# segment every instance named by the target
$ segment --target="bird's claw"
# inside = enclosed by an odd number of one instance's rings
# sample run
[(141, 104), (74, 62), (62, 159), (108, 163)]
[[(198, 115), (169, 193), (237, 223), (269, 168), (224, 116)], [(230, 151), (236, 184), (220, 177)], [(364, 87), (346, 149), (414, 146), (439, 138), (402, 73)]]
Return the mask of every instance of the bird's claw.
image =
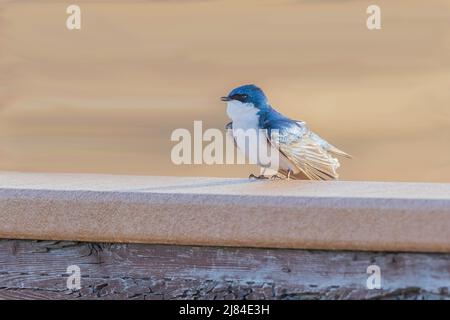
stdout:
[(276, 175), (273, 175), (269, 178), (272, 180), (282, 180), (286, 179), (280, 176), (275, 174)]
[[(268, 179), (273, 180), (284, 180), (287, 179), (281, 176), (276, 174), (271, 176), (269, 176), (261, 175), (257, 176), (253, 174), (251, 174), (249, 175), (249, 179), (251, 179), (264, 180)], [(288, 180), (290, 179), (288, 178), (287, 178)]]
[(252, 178), (261, 180), (266, 179), (270, 179), (266, 176), (262, 175), (257, 176), (253, 174), (250, 174), (249, 177), (249, 179), (253, 179)]

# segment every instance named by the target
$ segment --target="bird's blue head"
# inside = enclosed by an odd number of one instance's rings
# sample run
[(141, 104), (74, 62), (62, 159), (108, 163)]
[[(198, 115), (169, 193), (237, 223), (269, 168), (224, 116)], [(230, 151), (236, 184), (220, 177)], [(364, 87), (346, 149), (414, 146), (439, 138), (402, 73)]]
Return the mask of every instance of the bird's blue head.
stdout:
[(263, 91), (258, 87), (252, 84), (248, 85), (244, 85), (236, 88), (231, 91), (229, 95), (221, 98), (222, 101), (238, 101), (245, 104), (253, 104), (257, 108), (261, 110), (269, 107), (267, 98)]

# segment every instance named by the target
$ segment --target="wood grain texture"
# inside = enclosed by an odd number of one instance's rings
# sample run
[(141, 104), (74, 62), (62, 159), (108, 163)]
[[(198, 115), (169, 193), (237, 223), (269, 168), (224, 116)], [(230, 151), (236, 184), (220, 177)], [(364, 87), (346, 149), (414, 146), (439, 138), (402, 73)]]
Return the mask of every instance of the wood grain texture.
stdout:
[[(450, 254), (394, 253), (366, 252), (342, 252), (278, 249), (231, 248), (129, 244), (106, 244), (48, 241), (0, 240), (0, 299), (7, 299), (450, 299)], [(81, 270), (81, 291), (69, 291), (66, 286), (67, 277), (66, 270), (69, 265), (78, 265)], [(376, 264), (381, 268), (382, 289), (367, 290), (367, 266)]]

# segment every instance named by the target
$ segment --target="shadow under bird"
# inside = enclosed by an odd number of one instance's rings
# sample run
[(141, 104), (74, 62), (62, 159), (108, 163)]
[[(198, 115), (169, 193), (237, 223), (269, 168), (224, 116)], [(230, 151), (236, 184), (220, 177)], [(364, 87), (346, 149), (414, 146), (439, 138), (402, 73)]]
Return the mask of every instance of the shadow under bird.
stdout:
[[(275, 169), (278, 173), (272, 177), (295, 179), (333, 180), (338, 178), (337, 170), (340, 164), (336, 156), (350, 157), (350, 155), (342, 151), (329, 143), (310, 130), (305, 122), (291, 119), (281, 114), (270, 105), (266, 96), (262, 90), (254, 85), (243, 85), (232, 90), (228, 95), (220, 99), (227, 102), (227, 113), (232, 122), (228, 123), (226, 127), (234, 139), (236, 146), (245, 154), (246, 158), (262, 167), (262, 174), (258, 176), (253, 175), (249, 176), (262, 179), (267, 178), (264, 174), (267, 168)], [(265, 150), (275, 150), (279, 156), (279, 160), (276, 167), (271, 167), (272, 164), (262, 163), (256, 154), (263, 146)], [(249, 130), (256, 130), (258, 138), (249, 144), (247, 139), (239, 137)]]

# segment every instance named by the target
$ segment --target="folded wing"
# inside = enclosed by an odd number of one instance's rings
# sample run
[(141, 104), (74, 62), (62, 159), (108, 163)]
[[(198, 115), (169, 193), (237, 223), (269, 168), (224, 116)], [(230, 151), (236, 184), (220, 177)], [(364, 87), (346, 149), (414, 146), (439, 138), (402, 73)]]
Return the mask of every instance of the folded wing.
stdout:
[[(340, 165), (339, 160), (332, 155), (340, 155), (349, 157), (349, 155), (333, 146), (308, 129), (305, 123), (298, 121), (288, 126), (284, 125), (279, 127), (272, 127), (269, 133), (269, 139), (271, 143), (305, 175), (310, 179), (315, 180), (333, 180), (338, 178), (337, 170)], [(286, 172), (281, 171), (282, 174), (286, 175)], [(296, 175), (290, 176), (296, 179)]]

